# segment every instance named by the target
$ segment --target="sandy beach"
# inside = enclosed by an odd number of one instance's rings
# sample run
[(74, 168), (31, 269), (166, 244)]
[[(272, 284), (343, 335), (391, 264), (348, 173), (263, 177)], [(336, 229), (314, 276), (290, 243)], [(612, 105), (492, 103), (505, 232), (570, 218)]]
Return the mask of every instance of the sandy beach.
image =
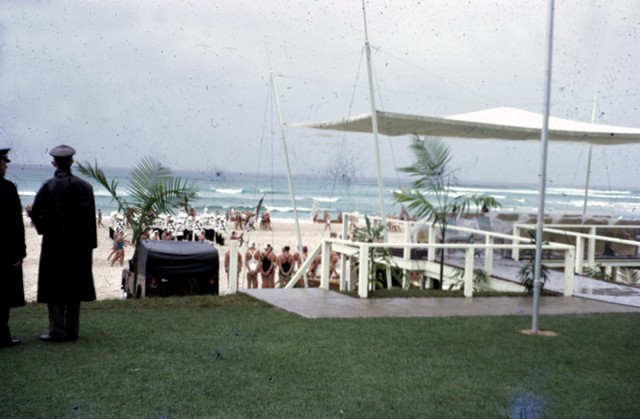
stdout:
[[(98, 227), (98, 234), (99, 246), (93, 251), (93, 274), (97, 297), (99, 300), (122, 298), (121, 281), (122, 268), (117, 264), (113, 267), (107, 259), (112, 249), (112, 242), (109, 238), (108, 228)], [(241, 250), (244, 259), (248, 241), (255, 241), (261, 250), (267, 243), (272, 245), (278, 255), (284, 245), (289, 245), (292, 249), (292, 254), (297, 246), (297, 241), (294, 222), (285, 220), (272, 220), (272, 230), (253, 230), (244, 234), (244, 243)], [(41, 243), (41, 238), (30, 224), (29, 220), (25, 218), (25, 230), (27, 246), (27, 256), (23, 263), (25, 297), (27, 301), (35, 301), (37, 296), (37, 287), (38, 267)], [(302, 244), (308, 246), (310, 251), (325, 237), (329, 237), (330, 231), (326, 230), (324, 224), (318, 223), (314, 224), (309, 221), (300, 221)], [(228, 239), (224, 246), (216, 246), (220, 256), (220, 294), (224, 294), (228, 286), (227, 278), (223, 268), (223, 257), (228, 248)], [(125, 250), (125, 268), (133, 252), (132, 247), (128, 246)], [(246, 275), (244, 268), (240, 276), (239, 287), (244, 289), (246, 282)], [(332, 231), (340, 233), (341, 225), (332, 225)], [(68, 263), (74, 263), (71, 256)]]

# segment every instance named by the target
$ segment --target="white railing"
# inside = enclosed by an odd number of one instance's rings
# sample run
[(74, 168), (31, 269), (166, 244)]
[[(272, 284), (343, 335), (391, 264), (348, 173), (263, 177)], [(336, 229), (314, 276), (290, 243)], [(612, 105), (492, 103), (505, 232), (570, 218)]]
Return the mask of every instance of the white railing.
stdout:
[[(403, 270), (403, 277), (405, 282), (409, 271), (421, 271), (433, 278), (438, 276), (438, 266), (435, 262), (437, 251), (461, 250), (465, 252), (464, 275), (464, 296), (473, 297), (473, 276), (476, 251), (484, 251), (484, 270), (489, 277), (492, 277), (494, 250), (510, 250), (514, 260), (519, 260), (521, 250), (534, 250), (536, 246), (530, 238), (520, 236), (521, 230), (536, 228), (531, 224), (514, 224), (513, 235), (453, 225), (446, 226), (448, 230), (469, 234), (469, 238), (484, 237), (484, 242), (460, 243), (437, 243), (436, 234), (437, 228), (430, 224), (392, 219), (388, 219), (389, 224), (394, 223), (402, 227), (404, 243), (362, 243), (348, 240), (351, 227), (359, 224), (365, 217), (356, 213), (344, 213), (342, 220), (342, 238), (326, 238), (311, 251), (304, 262), (284, 288), (293, 288), (307, 272), (316, 257), (321, 254), (321, 272), (320, 287), (328, 290), (330, 285), (331, 265), (331, 251), (340, 253), (340, 290), (350, 290), (355, 288), (355, 278), (352, 278), (351, 262), (353, 258), (358, 258), (359, 266), (368, 267), (370, 250), (377, 248), (402, 248), (402, 257), (392, 256), (393, 264)], [(584, 262), (582, 257), (584, 250), (584, 241), (588, 240), (589, 262), (595, 259), (595, 241), (600, 240), (636, 246), (640, 248), (640, 242), (595, 235), (598, 228), (640, 228), (636, 226), (586, 225), (548, 225), (543, 228), (545, 232), (575, 236), (577, 245), (549, 242), (543, 244), (543, 252), (558, 251), (564, 253), (564, 296), (571, 296), (573, 292), (574, 272), (580, 273)], [(358, 295), (362, 298), (367, 298), (370, 287), (368, 268), (357, 270)], [(415, 224), (420, 224), (428, 229), (428, 243), (411, 243), (411, 227)], [(415, 249), (427, 250), (427, 258), (423, 260), (411, 259), (411, 251)], [(555, 227), (570, 228), (590, 228), (590, 233), (581, 233), (562, 230)], [(368, 216), (372, 222), (380, 223), (380, 217)], [(495, 243), (501, 239), (504, 243)]]
[[(411, 249), (441, 250), (456, 249), (465, 251), (464, 278), (464, 297), (473, 297), (473, 281), (474, 265), (476, 250), (481, 249), (485, 251), (485, 259), (493, 257), (493, 249), (510, 249), (515, 246), (519, 249), (535, 249), (535, 244), (491, 244), (467, 243), (463, 244), (439, 243), (371, 243), (355, 242), (339, 239), (326, 238), (310, 253), (316, 255), (322, 251), (320, 288), (329, 290), (330, 280), (330, 256), (332, 251), (338, 252), (346, 262), (341, 267), (340, 290), (353, 290), (353, 280), (347, 259), (357, 256), (360, 268), (358, 272), (358, 295), (362, 298), (367, 298), (370, 287), (370, 274), (367, 267), (369, 266), (370, 250), (378, 248), (402, 248), (404, 257), (390, 257), (398, 267), (406, 271), (422, 271), (434, 278), (437, 274), (438, 265), (434, 261), (410, 259)], [(570, 297), (573, 293), (575, 247), (570, 245), (550, 243), (543, 245), (543, 250), (557, 250), (565, 252), (564, 295)], [(306, 272), (312, 258), (310, 256), (284, 288), (293, 288)], [(377, 262), (389, 264), (384, 259)], [(487, 272), (487, 276), (491, 276), (491, 272)]]
[[(596, 246), (596, 242), (599, 241), (628, 245), (636, 247), (636, 256), (640, 255), (640, 242), (636, 240), (630, 240), (600, 235), (596, 234), (598, 229), (631, 229), (640, 230), (640, 225), (606, 225), (570, 224), (568, 225), (558, 224), (543, 225), (543, 232), (552, 233), (573, 237), (576, 243), (576, 252), (575, 265), (574, 269), (576, 273), (582, 273), (584, 266), (585, 260), (584, 256), (585, 242), (587, 243), (587, 254), (586, 263), (591, 266), (595, 266)], [(514, 224), (513, 229), (513, 234), (514, 238), (520, 236), (522, 230), (535, 230), (536, 224)], [(567, 230), (574, 228), (588, 228), (590, 233), (584, 233)], [(519, 250), (515, 248), (511, 255), (514, 260), (519, 260)]]

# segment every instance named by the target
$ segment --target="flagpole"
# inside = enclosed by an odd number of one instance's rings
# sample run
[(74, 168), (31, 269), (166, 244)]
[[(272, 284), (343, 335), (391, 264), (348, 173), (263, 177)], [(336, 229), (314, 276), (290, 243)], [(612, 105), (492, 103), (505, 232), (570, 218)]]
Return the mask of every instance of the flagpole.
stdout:
[(547, 49), (544, 100), (544, 110), (543, 123), (541, 135), (541, 164), (540, 173), (539, 204), (536, 227), (536, 240), (534, 276), (532, 326), (530, 331), (535, 335), (538, 331), (539, 303), (541, 286), (542, 258), (543, 227), (545, 212), (545, 200), (547, 169), (548, 131), (550, 108), (552, 59), (553, 47), (554, 9), (554, 0), (548, 0), (547, 33)]
[[(281, 112), (278, 94), (272, 69), (270, 59), (268, 48), (267, 49), (267, 55), (269, 67), (270, 80), (273, 92), (281, 133), (281, 137), (285, 159), (288, 182), (296, 230), (298, 245), (298, 249), (301, 259), (301, 263), (304, 263), (304, 255), (299, 222), (295, 197), (294, 185), (293, 185), (289, 160), (288, 151), (284, 128), (284, 124)], [(307, 276), (304, 275), (304, 283), (306, 289), (308, 286)]]

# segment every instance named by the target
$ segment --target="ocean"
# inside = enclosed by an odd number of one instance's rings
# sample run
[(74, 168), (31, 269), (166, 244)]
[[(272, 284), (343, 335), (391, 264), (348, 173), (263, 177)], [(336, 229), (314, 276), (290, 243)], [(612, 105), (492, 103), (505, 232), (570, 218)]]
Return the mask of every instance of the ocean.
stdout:
[[(222, 215), (231, 208), (242, 211), (255, 209), (259, 200), (264, 197), (263, 208), (270, 210), (272, 219), (293, 220), (293, 209), (287, 176), (283, 175), (236, 173), (209, 171), (174, 171), (174, 175), (191, 180), (197, 188), (199, 199), (189, 204), (200, 214), (207, 208), (209, 212), (219, 211)], [(380, 214), (377, 179), (371, 178), (361, 178), (300, 175), (294, 175), (292, 180), (299, 221), (311, 220), (313, 211), (328, 211), (333, 219), (340, 212), (357, 211), (361, 214)], [(453, 194), (482, 193), (491, 195), (501, 203), (502, 207), (496, 211), (507, 213), (536, 213), (538, 206), (538, 185), (470, 185), (460, 184), (452, 189)], [(613, 190), (589, 189), (587, 215), (640, 220), (640, 191), (619, 188)], [(23, 207), (32, 202), (42, 183), (53, 175), (54, 169), (50, 166), (22, 165), (11, 163), (5, 177), (14, 182), (18, 189)], [(564, 215), (582, 215), (584, 200), (584, 190), (577, 188), (549, 187), (546, 192), (545, 207), (547, 214)], [(394, 204), (392, 196), (394, 190), (409, 186), (409, 180), (384, 179), (385, 209), (387, 214), (400, 214), (400, 204)], [(107, 219), (118, 206), (104, 188), (90, 180), (94, 187), (96, 205)], [(109, 180), (114, 179), (119, 182), (118, 192), (126, 197), (129, 169), (103, 169)]]

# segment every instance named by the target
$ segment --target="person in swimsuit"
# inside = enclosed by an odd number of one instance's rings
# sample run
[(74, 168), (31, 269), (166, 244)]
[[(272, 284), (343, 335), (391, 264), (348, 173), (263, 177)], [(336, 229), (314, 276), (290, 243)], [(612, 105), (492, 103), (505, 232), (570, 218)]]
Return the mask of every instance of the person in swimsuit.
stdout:
[(125, 254), (124, 250), (125, 244), (124, 236), (124, 232), (121, 232), (117, 235), (117, 239), (114, 240), (114, 253), (115, 253), (111, 262), (111, 266), (114, 266), (115, 263), (119, 261), (121, 266), (123, 266)]
[(274, 288), (275, 269), (276, 261), (276, 257), (271, 246), (267, 244), (262, 255), (261, 262), (261, 266), (262, 288)]
[(97, 227), (105, 227), (102, 221), (102, 213), (101, 209), (98, 209), (97, 222)]
[(283, 287), (291, 278), (293, 273), (294, 263), (294, 257), (290, 253), (290, 246), (285, 246), (282, 250), (282, 254), (277, 257), (277, 263), (279, 274), (279, 286)]
[(245, 255), (245, 263), (247, 271), (247, 288), (258, 288), (258, 275), (260, 267), (261, 257), (260, 251), (256, 249), (256, 243), (252, 241), (249, 243), (249, 247)]
[[(226, 250), (224, 257), (224, 267), (229, 283), (233, 280), (229, 276), (230, 272), (230, 268), (231, 254), (230, 250)], [(235, 280), (238, 283), (240, 279), (240, 276), (242, 268), (242, 256), (239, 248), (238, 247), (237, 258), (237, 276)], [(239, 246), (243, 245), (241, 239), (242, 234), (238, 236), (235, 231), (232, 231), (230, 241), (235, 241), (240, 240)]]
[(308, 247), (306, 246), (302, 246), (302, 254), (298, 251), (295, 252), (293, 256), (294, 256), (294, 272), (296, 272), (300, 269), (301, 265), (305, 260), (306, 262), (308, 251)]
[(111, 261), (113, 256), (115, 255), (117, 249), (116, 248), (117, 243), (121, 234), (121, 230), (119, 228), (115, 230), (114, 230), (112, 238), (113, 240), (111, 251), (107, 258), (107, 261)]

